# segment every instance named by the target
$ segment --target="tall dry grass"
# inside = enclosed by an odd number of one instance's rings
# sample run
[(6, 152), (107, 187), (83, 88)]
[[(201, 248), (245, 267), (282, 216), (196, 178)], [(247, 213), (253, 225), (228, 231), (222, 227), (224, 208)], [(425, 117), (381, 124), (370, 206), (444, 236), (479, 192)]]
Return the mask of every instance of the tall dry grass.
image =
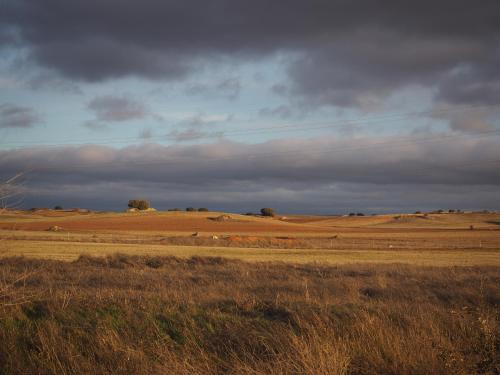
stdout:
[[(491, 267), (439, 268), (402, 265), (371, 265), (331, 266), (258, 263), (254, 264), (218, 258), (145, 258), (118, 255), (107, 258), (83, 257), (72, 263), (14, 258), (0, 260), (0, 272), (7, 291), (0, 296), (0, 374), (340, 374), (499, 374), (500, 368), (500, 269)], [(30, 297), (30, 302), (12, 303), (18, 293)]]

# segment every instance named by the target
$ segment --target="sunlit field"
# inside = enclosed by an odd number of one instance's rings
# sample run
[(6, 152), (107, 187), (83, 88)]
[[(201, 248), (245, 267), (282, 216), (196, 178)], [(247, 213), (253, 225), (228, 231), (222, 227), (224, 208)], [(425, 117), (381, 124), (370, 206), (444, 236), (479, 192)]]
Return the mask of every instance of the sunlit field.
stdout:
[(221, 213), (151, 213), (133, 214), (58, 212), (49, 210), (36, 213), (15, 210), (0, 217), (0, 373), (37, 373), (238, 374), (477, 374), (494, 374), (500, 372), (500, 247), (499, 214), (417, 215), (390, 215), (367, 217), (328, 217), (298, 216), (266, 218), (229, 214), (220, 222)]

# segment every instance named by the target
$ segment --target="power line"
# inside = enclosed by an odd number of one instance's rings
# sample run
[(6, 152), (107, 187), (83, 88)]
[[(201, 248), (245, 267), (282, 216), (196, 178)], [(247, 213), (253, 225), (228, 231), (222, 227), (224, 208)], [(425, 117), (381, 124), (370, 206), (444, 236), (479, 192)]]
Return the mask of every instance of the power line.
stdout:
[[(367, 116), (356, 119), (350, 119), (334, 121), (321, 121), (308, 123), (292, 124), (251, 129), (239, 129), (220, 131), (223, 134), (204, 134), (197, 136), (195, 140), (206, 139), (220, 138), (224, 136), (232, 136), (262, 134), (273, 132), (284, 132), (303, 131), (318, 130), (352, 125), (369, 124), (381, 122), (389, 123), (413, 117), (429, 115), (437, 116), (443, 114), (454, 112), (491, 107), (496, 107), (496, 105), (470, 105), (468, 106), (455, 107), (446, 109), (418, 111), (395, 114), (376, 116)], [(3, 142), (3, 145), (31, 145), (36, 145), (48, 147), (73, 146), (92, 144), (99, 144), (103, 145), (110, 144), (119, 144), (128, 143), (140, 140), (144, 142), (153, 139), (160, 141), (176, 140), (176, 135), (166, 135), (147, 138), (141, 137), (132, 137), (97, 139), (80, 140), (70, 139), (56, 143), (45, 143), (37, 141), (27, 141)]]
[[(223, 157), (215, 157), (209, 158), (198, 155), (185, 157), (167, 158), (143, 161), (137, 160), (118, 160), (100, 163), (83, 163), (70, 165), (71, 170), (90, 168), (99, 168), (105, 166), (113, 166), (118, 167), (121, 165), (128, 166), (151, 165), (161, 164), (168, 165), (196, 160), (197, 163), (205, 163), (218, 162), (226, 160), (244, 159), (253, 160), (264, 157), (300, 154), (304, 153), (304, 148), (299, 149), (278, 151), (265, 151), (257, 153), (244, 153), (228, 155)], [(500, 133), (500, 129), (498, 130), (486, 131), (472, 135), (458, 134), (447, 134), (436, 136), (415, 139), (413, 138), (402, 138), (372, 143), (368, 145), (364, 145), (347, 147), (329, 147), (325, 149), (307, 150), (307, 155), (329, 153), (333, 154), (348, 151), (361, 151), (369, 149), (376, 149), (383, 146), (385, 151), (395, 147), (423, 143), (446, 140), (465, 137), (470, 138), (478, 138), (495, 134)], [(43, 171), (60, 170), (60, 167), (31, 167), (29, 171)]]

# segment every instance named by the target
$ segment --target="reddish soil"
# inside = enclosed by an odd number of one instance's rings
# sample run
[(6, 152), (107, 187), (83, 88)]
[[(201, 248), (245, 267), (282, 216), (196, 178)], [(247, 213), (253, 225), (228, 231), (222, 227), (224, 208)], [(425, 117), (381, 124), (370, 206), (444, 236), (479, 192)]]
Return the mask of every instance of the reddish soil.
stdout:
[(75, 231), (104, 231), (108, 230), (131, 231), (157, 231), (190, 232), (237, 233), (268, 232), (325, 232), (325, 229), (285, 223), (272, 219), (264, 219), (247, 221), (241, 220), (224, 221), (220, 222), (197, 216), (190, 217), (186, 215), (180, 216), (137, 215), (132, 216), (102, 217), (96, 216), (88, 217), (82, 215), (81, 217), (65, 218), (59, 220), (51, 217), (50, 221), (40, 220), (32, 221), (0, 222), (0, 229), (37, 230), (45, 230), (54, 226), (59, 226), (66, 230)]

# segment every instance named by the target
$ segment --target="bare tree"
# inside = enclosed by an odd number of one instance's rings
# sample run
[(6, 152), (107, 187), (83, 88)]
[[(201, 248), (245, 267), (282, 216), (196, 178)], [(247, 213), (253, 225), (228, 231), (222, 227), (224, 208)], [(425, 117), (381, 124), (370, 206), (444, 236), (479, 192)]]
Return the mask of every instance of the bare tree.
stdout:
[(0, 211), (9, 208), (15, 207), (19, 205), (22, 201), (21, 190), (21, 182), (24, 172), (21, 172), (8, 179), (4, 181), (0, 181)]

